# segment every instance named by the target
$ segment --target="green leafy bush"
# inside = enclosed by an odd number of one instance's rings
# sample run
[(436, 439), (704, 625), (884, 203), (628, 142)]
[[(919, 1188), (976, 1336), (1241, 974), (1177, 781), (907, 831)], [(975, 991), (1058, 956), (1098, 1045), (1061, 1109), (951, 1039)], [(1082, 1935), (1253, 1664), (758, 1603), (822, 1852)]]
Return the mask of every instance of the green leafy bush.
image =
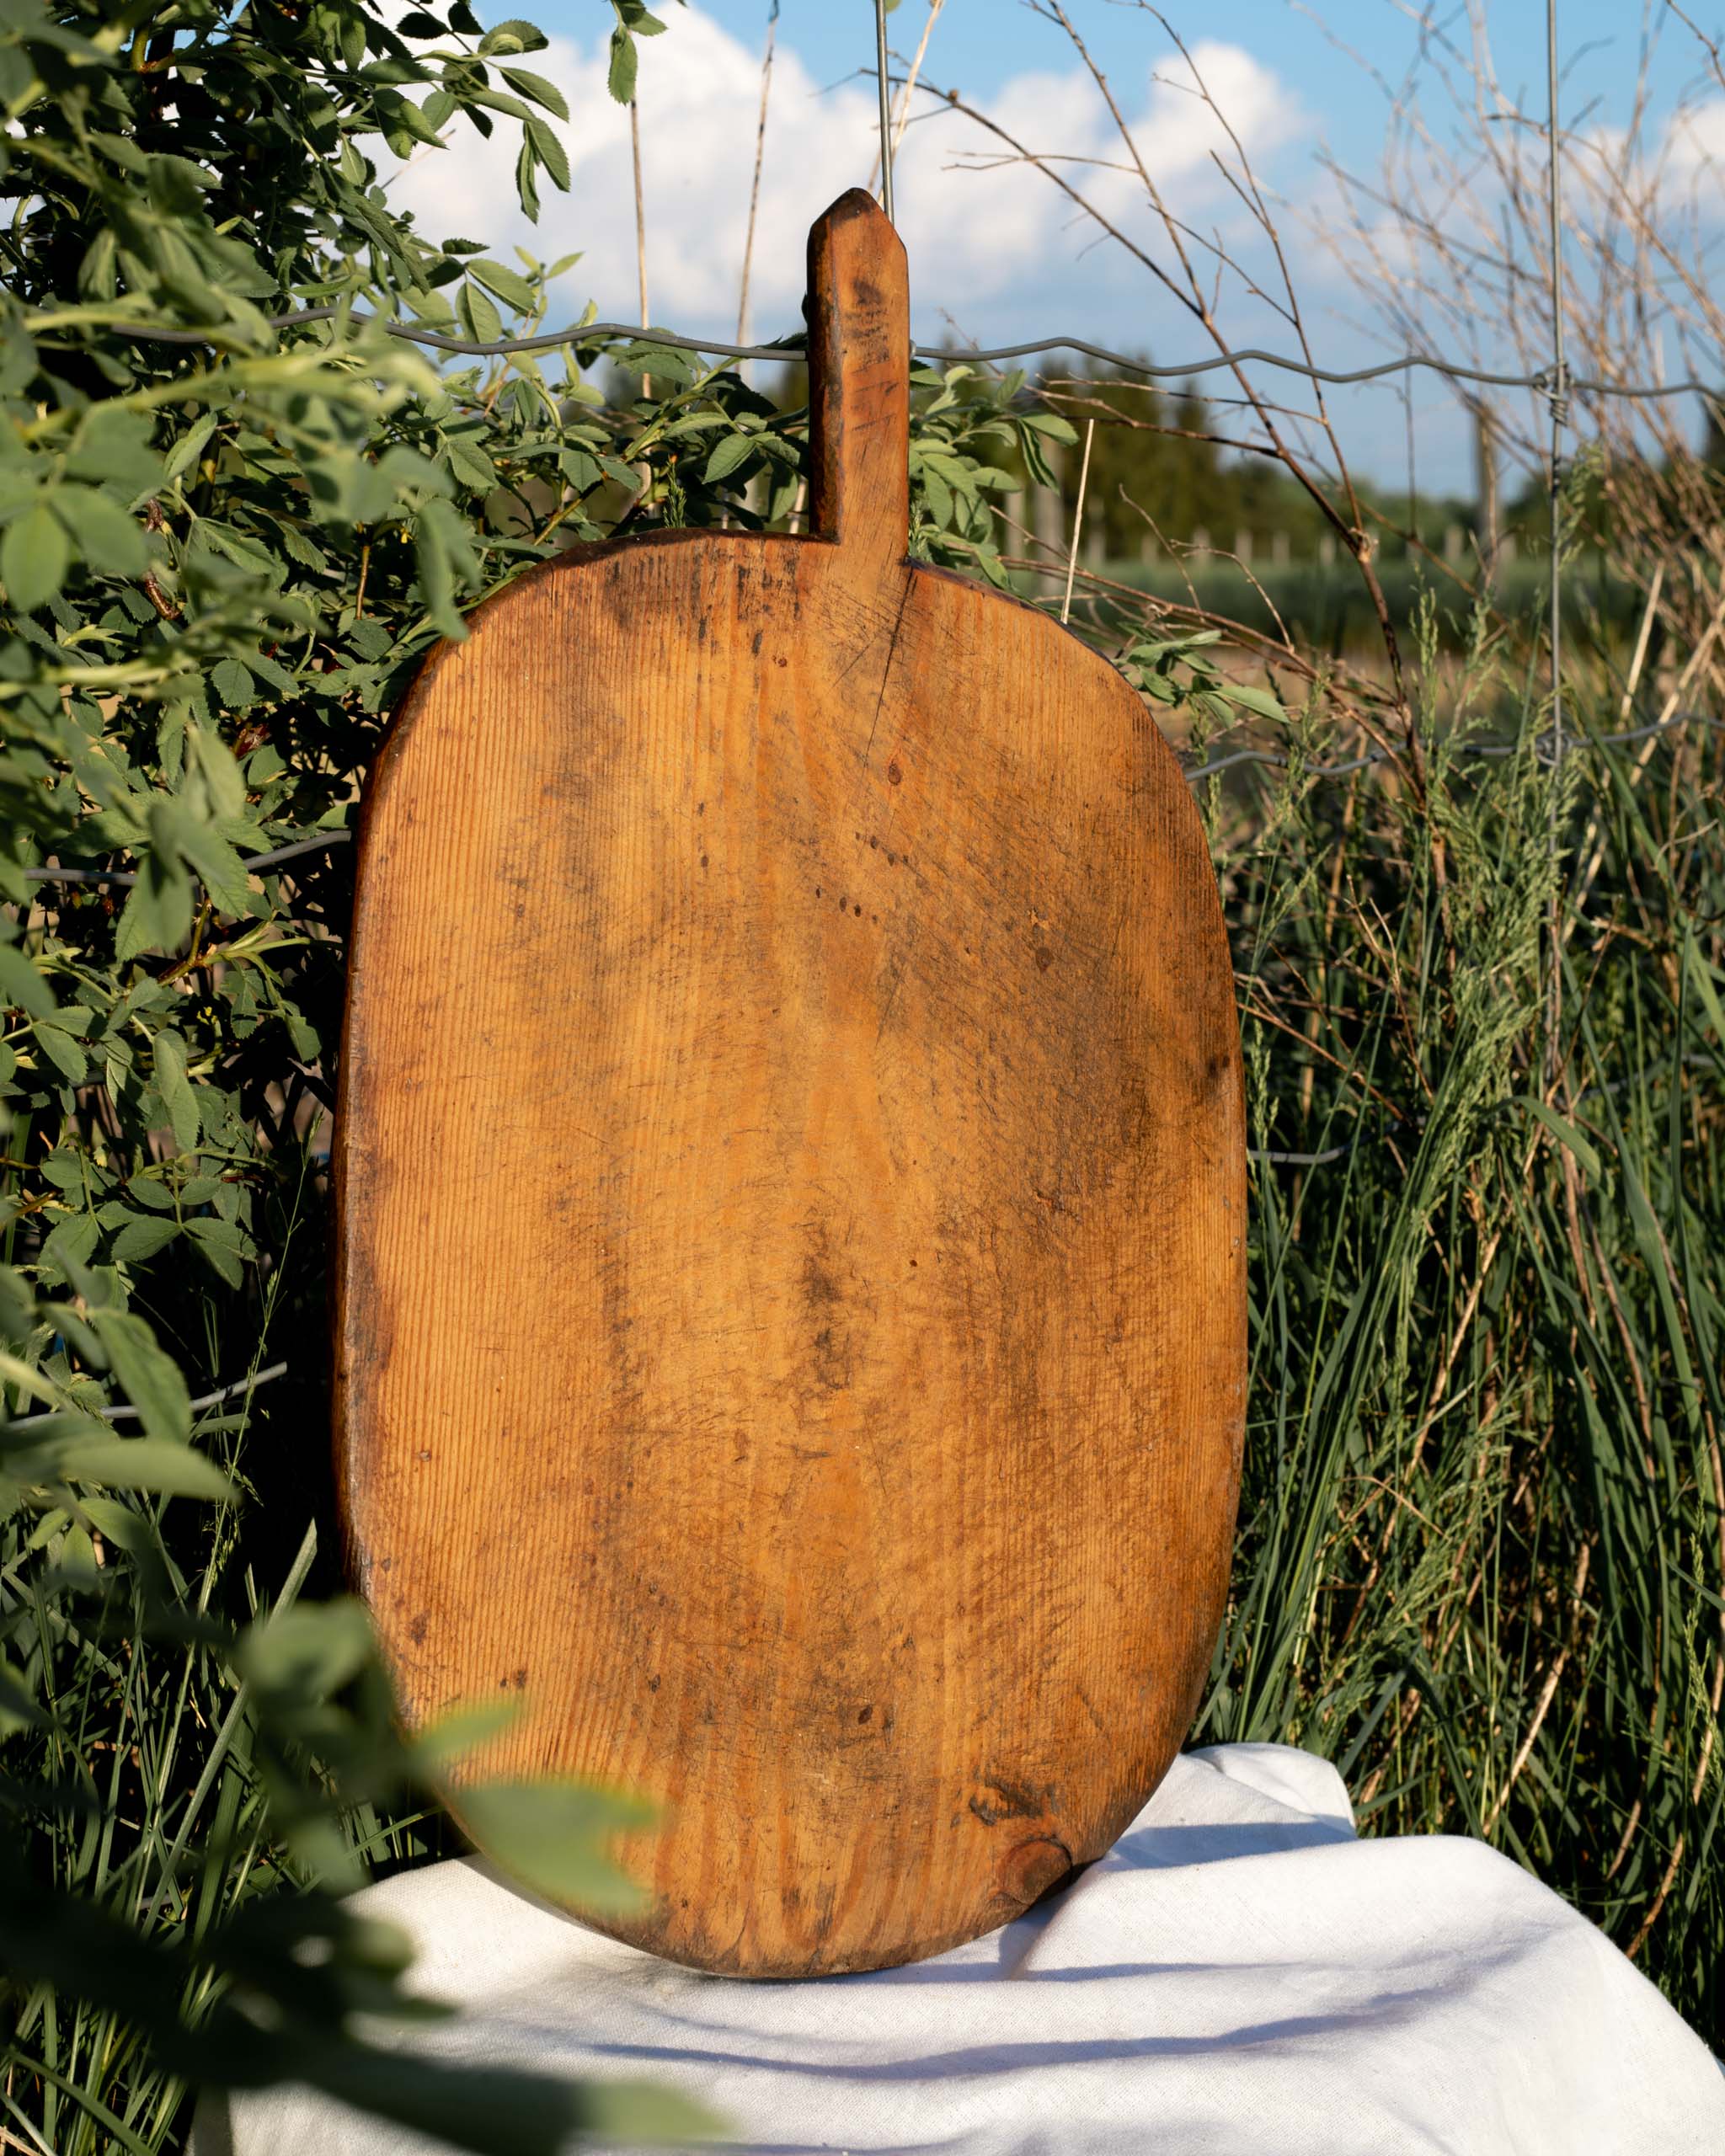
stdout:
[[(521, 21), (485, 30), (463, 5), (397, 17), (344, 0), (165, 0), (121, 8), (8, 0), (0, 8), (0, 184), (13, 212), (0, 237), (0, 823), (1, 1326), (13, 1417), (0, 1435), (0, 1700), (10, 1805), (25, 1834), (3, 1860), (8, 1921), (0, 1950), (13, 2023), (0, 2101), (58, 2151), (162, 2146), (183, 2131), (188, 2081), (302, 2079), (476, 2147), (547, 2148), (584, 2121), (617, 2132), (698, 2126), (687, 2109), (635, 2089), (587, 2090), (409, 2075), (348, 2032), (360, 2009), (408, 2009), (403, 1945), (343, 1914), (335, 1898), (377, 1865), (439, 1849), (440, 1748), (403, 1744), (359, 1611), (301, 1594), (334, 1578), (323, 1430), (323, 1155), (348, 901), (344, 841), (385, 716), (434, 639), (462, 633), (462, 612), (563, 546), (652, 523), (782, 523), (803, 488), (809, 414), (679, 350), (590, 342), (440, 371), (392, 323), (483, 344), (542, 328), (563, 264), (505, 265), (462, 237), (434, 240), (391, 209), (366, 145), (406, 155), (454, 125), (516, 130), (521, 202), (568, 181), (560, 92), (522, 62), (544, 40)], [(932, 478), (916, 543), (928, 559), (990, 560), (971, 437), (1013, 449), (1052, 423), (962, 371), (921, 390), (952, 485)], [(489, 1788), (480, 1801), (529, 1871), (591, 1896), (613, 1884), (598, 1852), (617, 1813), (592, 1793)], [(611, 88), (625, 94), (650, 15), (618, 0)], [(290, 1369), (254, 1402), (249, 1382), (288, 1341)], [(232, 1380), (237, 1392), (194, 1418), (188, 1400)], [(617, 387), (609, 402), (588, 378), (603, 356)]]
[[(360, 1611), (301, 1591), (331, 1574), (296, 1431), (322, 1419), (316, 1340), (323, 1190), (315, 1130), (338, 1015), (344, 889), (329, 846), (344, 836), (382, 718), (416, 658), (476, 600), (569, 538), (599, 536), (638, 488), (635, 467), (688, 424), (763, 427), (772, 408), (735, 378), (681, 373), (650, 410), (608, 411), (574, 378), (554, 392), (533, 362), (442, 375), (383, 326), (402, 318), (483, 341), (542, 313), (550, 274), (424, 237), (391, 211), (363, 146), (379, 136), (399, 155), (451, 123), (519, 129), (521, 197), (567, 181), (556, 90), (519, 61), (543, 40), (530, 27), (335, 4), (45, 6), (14, 0), (0, 11), (0, 182), (13, 211), (0, 240), (0, 716), (1, 1098), (5, 1139), (0, 1326), (10, 1420), (0, 1432), (0, 1721), (7, 1735), (1, 1956), (8, 2009), (3, 2097), (14, 2123), (58, 2150), (156, 2148), (183, 2133), (189, 2081), (302, 2079), (477, 2148), (555, 2148), (574, 2129), (694, 2131), (697, 2118), (657, 2094), (406, 2069), (354, 2032), (360, 2012), (411, 2012), (403, 1942), (339, 1906), (373, 1863), (426, 1846), (453, 1732), (404, 1742)], [(480, 1801), (547, 1882), (621, 1892), (599, 1852), (622, 1813), (590, 1792), (489, 1787)], [(248, 1383), (286, 1332), (301, 1344), (259, 1460)], [(286, 847), (292, 869), (251, 874), (242, 859)], [(186, 1370), (201, 1390), (241, 1383), (195, 1416)]]

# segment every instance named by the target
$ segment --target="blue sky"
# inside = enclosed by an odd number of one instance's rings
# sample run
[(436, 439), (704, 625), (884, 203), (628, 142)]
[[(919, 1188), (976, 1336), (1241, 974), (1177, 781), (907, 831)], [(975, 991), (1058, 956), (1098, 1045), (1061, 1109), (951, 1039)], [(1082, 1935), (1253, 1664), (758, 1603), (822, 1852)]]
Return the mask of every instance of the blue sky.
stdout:
[[(1316, 0), (1309, 8), (1284, 0), (1207, 0), (1201, 8), (1168, 0), (1162, 11), (1184, 39), (1210, 36), (1241, 44), (1282, 75), (1301, 96), (1324, 113), (1338, 141), (1370, 148), (1383, 102), (1325, 34), (1363, 54), (1392, 80), (1405, 72), (1418, 49), (1416, 10), (1385, 0)], [(928, 67), (943, 87), (954, 81), (966, 92), (992, 92), (1013, 74), (1048, 65), (1060, 52), (1060, 32), (1017, 0), (948, 0), (931, 43)], [(1638, 0), (1559, 0), (1559, 50), (1569, 71), (1564, 104), (1567, 119), (1593, 98), (1610, 98), (1635, 58), (1642, 29)], [(780, 0), (779, 36), (794, 44), (822, 81), (873, 62), (873, 0)], [(1540, 0), (1490, 0), (1484, 12), (1505, 83), (1543, 104), (1546, 75), (1545, 9)], [(1101, 64), (1110, 69), (1130, 68), (1153, 26), (1133, 7), (1075, 0), (1066, 8)], [(740, 40), (760, 41), (771, 0), (706, 0), (707, 10)], [(913, 46), (925, 18), (924, 0), (903, 0), (889, 19), (889, 35), (900, 51)], [(542, 5), (537, 20), (573, 27), (587, 0), (561, 0), (557, 8)], [(1463, 8), (1434, 7), (1433, 23), (1454, 28), (1466, 20)], [(675, 24), (679, 8), (667, 0), (661, 18)]]
[[(1337, 0), (1309, 8), (1277, 0), (1165, 0), (1167, 18), (1198, 57), (1274, 202), (1318, 355), (1345, 366), (1381, 356), (1393, 343), (1318, 231), (1340, 206), (1325, 160), (1368, 173), (1379, 158), (1391, 99), (1420, 55), (1421, 28), (1400, 0)], [(1171, 362), (1205, 349), (1205, 339), (1119, 247), (1102, 243), (1037, 173), (978, 168), (986, 139), (948, 113), (912, 128), (900, 168), (899, 221), (911, 252), (914, 328), (926, 341), (1007, 342), (1062, 329)], [(696, 331), (734, 335), (767, 0), (663, 0), (668, 35), (643, 44), (641, 86), (652, 318)], [(569, 94), (575, 184), (569, 197), (551, 197), (537, 233), (510, 214), (508, 151), (466, 143), (418, 164), (398, 184), (429, 223), (543, 254), (585, 250), (565, 288), (574, 313), (590, 296), (607, 318), (633, 313), (636, 259), (627, 123), (603, 94), (603, 42), (611, 10), (595, 0), (517, 0), (553, 39), (540, 65)], [(866, 183), (874, 149), (873, 84), (856, 77), (873, 59), (870, 0), (783, 0), (751, 284), (751, 331), (767, 335), (795, 325), (806, 226), (844, 185)], [(1106, 114), (1060, 29), (1016, 0), (947, 0), (931, 36), (925, 74), (1005, 120), (1031, 150), (1081, 158), (1120, 157)], [(1178, 215), (1266, 274), (1268, 258), (1210, 158), (1220, 142), (1155, 14), (1119, 0), (1065, 0), (1070, 14), (1114, 84), (1135, 139)], [(1565, 126), (1595, 131), (1622, 124), (1642, 47), (1641, 0), (1559, 0)], [(1483, 0), (1483, 24), (1506, 100), (1542, 118), (1545, 104), (1544, 7), (1535, 0)], [(1407, 419), (1399, 388), (1345, 393), (1333, 408), (1350, 457), (1387, 481), (1406, 478)], [(1413, 392), (1417, 476), (1422, 486), (1467, 486), (1471, 434), (1449, 389), (1425, 376)], [(1725, 152), (1725, 98), (1698, 83), (1698, 48), (1684, 27), (1658, 9), (1666, 25), (1651, 75), (1656, 115), (1690, 89), (1710, 116), (1707, 147)], [(1076, 163), (1064, 167), (1150, 252), (1166, 250), (1130, 174)], [(1230, 341), (1289, 347), (1290, 331), (1239, 285), (1226, 289), (1219, 312)], [(1464, 8), (1438, 9), (1421, 94), (1441, 141), (1443, 40), (1469, 40)], [(894, 45), (908, 53), (927, 21), (927, 0), (904, 0), (889, 21)], [(1450, 200), (1441, 214), (1461, 226), (1482, 205)]]

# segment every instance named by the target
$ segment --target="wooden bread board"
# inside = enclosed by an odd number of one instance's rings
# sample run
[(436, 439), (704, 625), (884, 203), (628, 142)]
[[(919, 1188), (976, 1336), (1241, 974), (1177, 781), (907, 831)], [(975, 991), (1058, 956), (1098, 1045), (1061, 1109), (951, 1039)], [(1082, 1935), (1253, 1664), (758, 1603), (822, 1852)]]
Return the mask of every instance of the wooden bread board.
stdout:
[(365, 804), (337, 1131), (339, 1469), (353, 1559), (413, 1721), (499, 1692), (523, 1704), (484, 1770), (593, 1777), (655, 1798), (665, 1823), (621, 1849), (650, 1901), (602, 1928), (680, 1961), (761, 1977), (857, 1970), (927, 1956), (997, 1925), (1108, 1846), (1151, 1793), (1190, 1726), (1223, 1609), (1241, 1459), (1246, 1317), (1242, 1081), (1229, 956), (1204, 835), (1178, 766), (1138, 697), (1100, 657), (1041, 611), (907, 560), (908, 312), (903, 249), (868, 196), (848, 194), (810, 236), (813, 536), (681, 530), (579, 550), (514, 584), (430, 659), (387, 735)]

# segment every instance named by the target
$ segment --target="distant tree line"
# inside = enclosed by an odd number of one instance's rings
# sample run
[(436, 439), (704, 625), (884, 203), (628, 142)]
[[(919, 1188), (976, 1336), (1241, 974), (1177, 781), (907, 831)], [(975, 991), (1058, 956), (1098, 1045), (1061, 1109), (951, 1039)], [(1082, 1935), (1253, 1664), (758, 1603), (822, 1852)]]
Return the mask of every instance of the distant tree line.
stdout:
[[(1117, 370), (1095, 365), (1085, 373), (1049, 381), (1039, 392), (1082, 433), (1094, 421), (1084, 520), (1091, 550), (1118, 561), (1147, 558), (1198, 544), (1233, 552), (1243, 534), (1256, 563), (1322, 560), (1331, 552), (1332, 528), (1314, 499), (1283, 467), (1252, 451), (1252, 414), (1220, 398), (1211, 400), (1192, 381), (1171, 392)], [(1379, 481), (1359, 483), (1364, 520), (1380, 556), (1390, 561), (1419, 553), (1476, 555), (1487, 547), (1493, 514), (1483, 475), (1471, 494), (1414, 492)], [(1543, 473), (1503, 473), (1497, 538), (1511, 556), (1544, 550), (1549, 531), (1549, 499)], [(1584, 531), (1603, 543), (1610, 515), (1609, 491), (1584, 460), (1576, 483), (1576, 501)], [(1715, 407), (1694, 461), (1718, 475), (1725, 514), (1725, 425)], [(1081, 453), (1071, 450), (1059, 462), (1062, 522), (1069, 531), (1078, 490)]]

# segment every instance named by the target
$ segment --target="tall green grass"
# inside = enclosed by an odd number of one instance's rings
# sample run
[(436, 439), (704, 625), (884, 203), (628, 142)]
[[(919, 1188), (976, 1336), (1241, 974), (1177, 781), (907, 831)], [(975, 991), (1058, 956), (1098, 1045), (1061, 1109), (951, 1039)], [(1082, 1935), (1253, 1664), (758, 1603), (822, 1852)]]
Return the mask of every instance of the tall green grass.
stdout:
[[(1535, 751), (1545, 712), (1492, 661), (1476, 658), (1463, 682), (1429, 698), (1425, 780), (1283, 776), (1208, 801), (1236, 960), (1252, 1125), (1252, 1406), (1235, 1593), (1199, 1735), (1299, 1742), (1336, 1761), (1369, 1833), (1466, 1832), (1494, 1842), (1598, 1923), (1716, 2043), (1725, 2011), (1725, 1879), (1720, 1871), (1722, 1618), (1721, 1343), (1725, 1294), (1725, 847), (1720, 828), (1721, 733), (1701, 722), (1614, 748), (1615, 692), (1567, 711), (1573, 751), (1557, 776)], [(1521, 744), (1509, 757), (1466, 755), (1482, 729)], [(1548, 993), (1555, 896), (1561, 992)]]
[[(1280, 563), (1259, 557), (1244, 564), (1215, 555), (1194, 555), (1184, 560), (1110, 560), (1100, 567), (1087, 593), (1087, 605), (1106, 622), (1137, 612), (1136, 598), (1198, 610), (1266, 638), (1289, 637), (1303, 654), (1334, 655), (1381, 651), (1381, 631), (1356, 565), (1344, 558), (1327, 564), (1308, 558)], [(1452, 563), (1403, 553), (1380, 555), (1375, 564), (1389, 617), (1400, 635), (1418, 634), (1423, 609), (1434, 606), (1439, 642), (1447, 653), (1465, 649), (1469, 643), (1473, 591), (1486, 590), (1478, 560), (1470, 554)], [(1587, 634), (1603, 631), (1624, 644), (1632, 642), (1645, 598), (1644, 590), (1614, 572), (1605, 558), (1589, 557), (1567, 564), (1563, 584), (1565, 623)], [(1549, 567), (1543, 555), (1524, 554), (1502, 563), (1489, 586), (1490, 602), (1504, 619), (1536, 620), (1548, 609)], [(1038, 578), (1020, 570), (1020, 584), (1033, 589)]]

